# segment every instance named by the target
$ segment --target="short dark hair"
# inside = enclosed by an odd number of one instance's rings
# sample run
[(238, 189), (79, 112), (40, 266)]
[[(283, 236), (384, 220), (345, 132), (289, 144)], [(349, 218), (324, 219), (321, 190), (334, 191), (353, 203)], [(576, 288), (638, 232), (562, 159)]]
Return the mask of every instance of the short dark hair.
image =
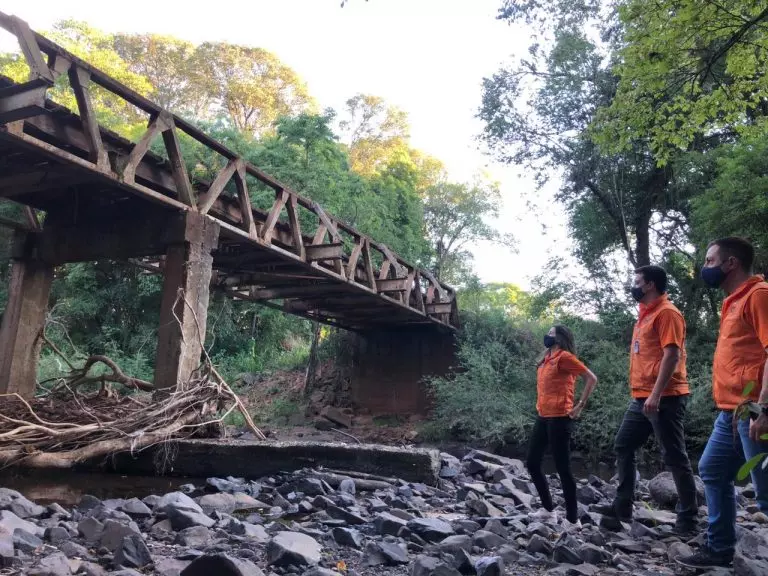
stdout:
[(755, 258), (755, 250), (751, 243), (746, 239), (739, 237), (725, 237), (713, 241), (708, 245), (708, 249), (712, 246), (717, 246), (724, 257), (733, 257), (738, 260), (743, 270), (747, 272), (752, 272)]
[(647, 266), (642, 266), (634, 270), (635, 274), (640, 274), (646, 282), (653, 282), (657, 290), (660, 294), (666, 293), (668, 285), (668, 277), (666, 272), (662, 267), (654, 265), (645, 265)]

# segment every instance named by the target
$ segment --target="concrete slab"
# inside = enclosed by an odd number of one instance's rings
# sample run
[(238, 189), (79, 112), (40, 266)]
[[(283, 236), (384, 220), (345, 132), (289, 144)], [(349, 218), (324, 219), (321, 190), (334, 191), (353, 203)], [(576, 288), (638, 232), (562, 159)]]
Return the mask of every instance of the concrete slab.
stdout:
[[(162, 446), (150, 448), (138, 454), (121, 453), (104, 461), (94, 462), (86, 467), (90, 469), (98, 468), (121, 474), (182, 476), (193, 477), (229, 476), (251, 478), (256, 478), (284, 471), (292, 471), (297, 469), (323, 467), (401, 478), (408, 481), (436, 484), (441, 459), (437, 450), (395, 447), (371, 444), (356, 444), (309, 442), (266, 442), (225, 439), (194, 439), (177, 441), (172, 443), (165, 459)], [(165, 461), (165, 470), (157, 467)]]

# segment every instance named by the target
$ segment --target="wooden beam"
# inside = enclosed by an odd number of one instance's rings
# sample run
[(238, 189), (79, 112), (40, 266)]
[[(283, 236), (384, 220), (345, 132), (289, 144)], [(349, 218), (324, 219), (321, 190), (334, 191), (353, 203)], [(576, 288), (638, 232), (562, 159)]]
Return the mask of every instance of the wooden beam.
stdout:
[(219, 197), (237, 169), (238, 160), (232, 160), (221, 170), (220, 170), (206, 192), (200, 194), (198, 202), (198, 209), (201, 214), (207, 214), (216, 201)]
[(404, 292), (408, 290), (408, 278), (396, 278), (394, 279), (377, 280), (376, 283), (378, 292)]
[(355, 274), (357, 267), (358, 262), (363, 248), (364, 241), (362, 237), (358, 237), (347, 264), (347, 277), (350, 282), (355, 282)]
[(280, 214), (289, 197), (289, 194), (287, 190), (282, 190), (276, 194), (276, 199), (272, 206), (265, 222), (261, 230), (261, 239), (267, 243), (271, 242), (273, 230), (279, 219)]
[(188, 206), (192, 207), (196, 206), (193, 189), (190, 182), (178, 139), (175, 128), (173, 116), (167, 113), (165, 115), (165, 123), (167, 127), (162, 133), (164, 144), (169, 157), (172, 172), (176, 186), (177, 199)]
[(368, 286), (374, 290), (376, 290), (376, 279), (372, 259), (370, 244), (368, 238), (365, 238), (363, 242), (363, 249), (362, 251), (364, 270)]
[(242, 216), (242, 226), (251, 238), (256, 238), (257, 234), (257, 230), (253, 215), (253, 211), (246, 180), (246, 174), (244, 162), (238, 158), (236, 171), (234, 175), (238, 196), (239, 203)]
[(40, 80), (34, 80), (29, 82), (13, 86), (0, 90), (0, 124), (11, 122), (24, 119), (45, 113), (45, 98), (48, 87), (48, 84)]
[(15, 16), (11, 16), (10, 19), (13, 33), (17, 36), (21, 50), (30, 68), (30, 79), (40, 79), (52, 86), (55, 79), (44, 58), (37, 39), (37, 35), (31, 30), (26, 22)]
[(289, 224), (293, 242), (293, 250), (300, 258), (305, 259), (305, 249), (301, 232), (300, 222), (298, 217), (297, 208), (297, 199), (295, 194), (291, 193), (288, 201), (286, 204), (286, 209), (288, 214)]
[(305, 247), (306, 256), (306, 260), (310, 262), (325, 260), (341, 260), (343, 257), (343, 248), (341, 243), (331, 244), (311, 245)]
[(435, 303), (433, 304), (428, 304), (425, 311), (429, 314), (450, 314), (453, 308), (453, 303)]
[(90, 81), (90, 73), (73, 65), (69, 70), (69, 76), (70, 84), (75, 95), (79, 113), (83, 126), (83, 130), (89, 144), (89, 160), (97, 166), (101, 171), (111, 171), (108, 157), (103, 145), (100, 129), (93, 106), (88, 85)]
[(338, 285), (326, 283), (307, 286), (298, 286), (294, 285), (260, 289), (250, 289), (250, 297), (255, 300), (267, 300), (289, 298), (298, 298), (309, 295), (328, 294), (332, 294), (342, 292)]
[(158, 114), (150, 119), (147, 129), (133, 148), (128, 156), (124, 161), (123, 165), (119, 167), (122, 177), (125, 182), (130, 184), (135, 182), (136, 168), (144, 157), (155, 137), (160, 133), (168, 129), (167, 115), (162, 114)]

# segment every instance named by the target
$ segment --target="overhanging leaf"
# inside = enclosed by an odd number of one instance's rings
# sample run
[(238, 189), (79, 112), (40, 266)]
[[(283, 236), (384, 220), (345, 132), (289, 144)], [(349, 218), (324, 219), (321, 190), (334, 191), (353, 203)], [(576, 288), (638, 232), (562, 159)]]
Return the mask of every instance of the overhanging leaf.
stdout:
[(739, 470), (736, 478), (740, 481), (744, 480), (760, 462), (766, 455), (765, 453), (760, 453), (753, 457), (744, 464)]
[(751, 381), (746, 384), (742, 393), (742, 397), (747, 397), (751, 394), (754, 389), (756, 385), (756, 381)]

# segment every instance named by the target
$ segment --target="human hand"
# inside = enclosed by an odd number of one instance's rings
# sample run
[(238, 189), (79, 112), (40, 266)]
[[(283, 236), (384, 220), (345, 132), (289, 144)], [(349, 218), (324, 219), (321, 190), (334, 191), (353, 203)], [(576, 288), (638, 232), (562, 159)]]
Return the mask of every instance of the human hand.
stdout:
[(643, 408), (643, 413), (647, 416), (656, 415), (658, 411), (660, 400), (659, 395), (651, 394), (644, 403)]
[(750, 422), (750, 426), (749, 435), (750, 439), (756, 442), (765, 442), (760, 438), (768, 433), (768, 418), (765, 414), (761, 414), (757, 419)]

